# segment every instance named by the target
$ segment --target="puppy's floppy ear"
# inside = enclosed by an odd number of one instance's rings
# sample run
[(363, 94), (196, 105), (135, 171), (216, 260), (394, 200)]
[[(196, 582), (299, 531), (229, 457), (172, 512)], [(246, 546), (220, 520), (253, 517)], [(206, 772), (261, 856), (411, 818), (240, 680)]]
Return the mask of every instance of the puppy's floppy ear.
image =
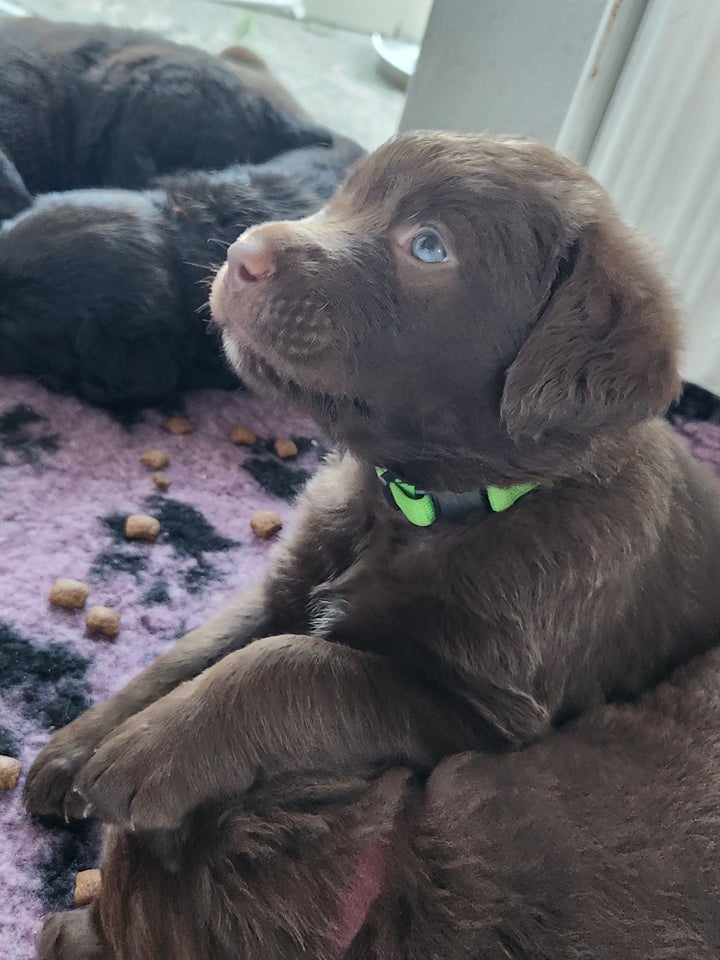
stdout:
[(507, 372), (501, 406), (501, 417), (512, 439), (538, 439), (555, 432), (581, 433), (611, 424), (629, 425), (664, 413), (682, 388), (677, 367), (680, 344), (679, 323), (669, 290), (639, 241), (614, 216), (606, 223), (587, 225), (566, 253), (536, 325)]
[(232, 46), (223, 50), (219, 55), (220, 58), (226, 60), (242, 64), (249, 67), (270, 72), (267, 63), (258, 55), (253, 51), (248, 48), (241, 46)]

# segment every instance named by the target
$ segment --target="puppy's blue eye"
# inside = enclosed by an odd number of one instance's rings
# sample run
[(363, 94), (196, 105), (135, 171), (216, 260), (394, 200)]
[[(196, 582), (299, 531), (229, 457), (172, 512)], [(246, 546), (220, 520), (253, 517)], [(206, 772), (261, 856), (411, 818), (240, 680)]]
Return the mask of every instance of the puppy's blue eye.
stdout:
[(413, 237), (410, 246), (410, 253), (416, 259), (424, 263), (440, 263), (448, 260), (448, 255), (440, 236), (436, 231), (429, 229), (424, 229)]

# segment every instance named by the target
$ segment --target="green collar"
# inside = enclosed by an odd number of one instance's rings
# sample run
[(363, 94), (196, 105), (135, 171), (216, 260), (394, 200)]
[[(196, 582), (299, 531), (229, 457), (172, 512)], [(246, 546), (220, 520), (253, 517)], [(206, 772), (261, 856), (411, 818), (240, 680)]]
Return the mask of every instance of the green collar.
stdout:
[(505, 511), (519, 499), (538, 485), (530, 483), (518, 484), (507, 488), (489, 487), (483, 491), (466, 493), (432, 493), (424, 491), (389, 474), (386, 469), (376, 468), (377, 475), (383, 485), (386, 497), (391, 506), (401, 511), (412, 524), (423, 527), (430, 526), (439, 519), (453, 519), (471, 510), (480, 510), (497, 513)]

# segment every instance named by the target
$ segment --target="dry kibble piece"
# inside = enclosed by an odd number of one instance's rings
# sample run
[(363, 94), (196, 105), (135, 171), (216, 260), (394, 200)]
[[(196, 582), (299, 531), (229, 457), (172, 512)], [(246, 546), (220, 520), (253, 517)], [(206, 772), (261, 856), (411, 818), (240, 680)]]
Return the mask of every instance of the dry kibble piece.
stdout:
[(150, 541), (154, 541), (160, 532), (160, 524), (158, 520), (152, 516), (140, 514), (127, 516), (124, 529), (125, 535), (128, 539), (137, 539)]
[(283, 526), (281, 518), (275, 513), (271, 511), (260, 511), (253, 516), (250, 521), (251, 528), (256, 535), (262, 539), (266, 539), (277, 533)]
[(97, 899), (101, 890), (101, 871), (97, 869), (92, 869), (79, 872), (76, 876), (74, 895), (74, 905), (79, 906), (86, 905)]
[(290, 439), (277, 439), (274, 443), (274, 448), (277, 455), (282, 459), (292, 459), (298, 455), (298, 448), (294, 441)]
[(60, 578), (55, 581), (49, 595), (49, 600), (52, 604), (69, 609), (83, 609), (90, 593), (90, 588), (85, 584), (77, 580), (66, 578)]
[(120, 626), (120, 618), (117, 612), (107, 607), (98, 605), (92, 607), (87, 611), (86, 618), (86, 625), (89, 631), (98, 632), (110, 638), (116, 637), (119, 632)]
[(142, 464), (154, 470), (161, 470), (169, 464), (170, 458), (168, 454), (162, 450), (153, 448), (148, 450), (139, 457)]
[(164, 420), (164, 426), (171, 434), (178, 435), (183, 435), (191, 433), (193, 429), (192, 423), (186, 417), (178, 416), (174, 416)]
[(0, 758), (0, 790), (13, 790), (17, 785), (21, 770), (21, 764), (17, 759), (2, 755)]
[(167, 491), (172, 482), (169, 476), (163, 472), (155, 472), (150, 475), (156, 487), (162, 491)]
[(237, 445), (243, 445), (250, 446), (254, 445), (257, 440), (256, 434), (250, 429), (244, 426), (237, 426), (231, 431), (230, 438), (233, 443)]

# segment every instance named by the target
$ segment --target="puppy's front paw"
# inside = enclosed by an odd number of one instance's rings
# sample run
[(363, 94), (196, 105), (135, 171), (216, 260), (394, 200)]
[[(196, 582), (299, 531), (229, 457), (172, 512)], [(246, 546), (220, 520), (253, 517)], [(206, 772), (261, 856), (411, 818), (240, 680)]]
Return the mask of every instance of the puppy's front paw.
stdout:
[(145, 711), (138, 717), (127, 721), (104, 741), (86, 764), (75, 782), (75, 788), (87, 805), (88, 812), (105, 822), (127, 826), (135, 830), (175, 829), (192, 806), (192, 790), (183, 782), (182, 763), (178, 763), (178, 754), (184, 746), (182, 727), (178, 728), (174, 736), (168, 736), (166, 730), (144, 716), (151, 711)]
[(104, 740), (76, 778), (74, 788), (87, 805), (85, 814), (138, 831), (176, 830), (195, 807), (235, 788), (243, 789), (239, 752), (220, 746), (214, 733), (218, 718), (204, 719), (201, 699), (194, 697), (194, 685), (187, 684), (126, 721)]
[(75, 738), (65, 736), (63, 731), (59, 732), (36, 758), (29, 771), (25, 784), (23, 797), (26, 809), (35, 814), (60, 817), (67, 819), (82, 817), (85, 805), (80, 798), (72, 789), (75, 778), (85, 763), (92, 754), (96, 744), (94, 740), (79, 736)]

